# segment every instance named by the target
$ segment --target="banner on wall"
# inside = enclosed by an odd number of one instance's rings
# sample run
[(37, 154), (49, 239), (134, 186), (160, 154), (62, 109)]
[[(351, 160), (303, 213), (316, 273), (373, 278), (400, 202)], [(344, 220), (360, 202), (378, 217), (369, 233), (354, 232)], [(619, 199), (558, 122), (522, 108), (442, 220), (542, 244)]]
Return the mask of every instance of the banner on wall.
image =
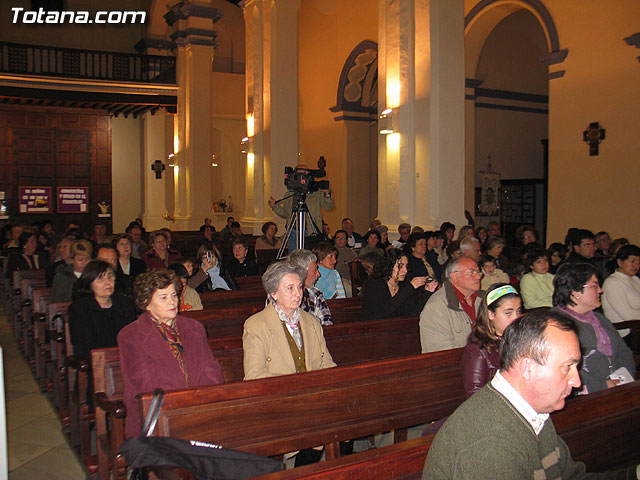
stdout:
[(89, 187), (58, 187), (57, 192), (57, 212), (66, 214), (79, 213), (88, 213), (88, 200), (89, 196), (88, 193)]
[(52, 191), (51, 187), (43, 186), (19, 186), (18, 198), (19, 204), (19, 214), (31, 214), (52, 213)]

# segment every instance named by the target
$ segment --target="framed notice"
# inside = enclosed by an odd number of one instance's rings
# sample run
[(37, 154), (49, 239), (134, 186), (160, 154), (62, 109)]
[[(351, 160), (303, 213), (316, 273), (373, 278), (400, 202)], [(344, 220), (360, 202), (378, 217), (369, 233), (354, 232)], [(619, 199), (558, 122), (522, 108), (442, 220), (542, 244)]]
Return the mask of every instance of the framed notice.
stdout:
[(58, 187), (57, 192), (57, 212), (61, 214), (84, 213), (88, 213), (88, 187)]
[(20, 186), (18, 194), (19, 200), (19, 214), (29, 214), (52, 213), (52, 188), (47, 186)]

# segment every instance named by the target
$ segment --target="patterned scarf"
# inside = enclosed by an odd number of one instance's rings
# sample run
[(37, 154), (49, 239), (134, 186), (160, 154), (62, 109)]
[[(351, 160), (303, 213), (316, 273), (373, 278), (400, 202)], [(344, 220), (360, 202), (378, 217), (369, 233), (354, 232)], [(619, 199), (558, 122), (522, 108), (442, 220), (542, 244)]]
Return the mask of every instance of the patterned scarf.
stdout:
[(292, 336), (299, 350), (303, 349), (302, 348), (302, 336), (299, 323), (299, 311), (296, 309), (293, 314), (293, 318), (289, 318), (283, 310), (278, 306), (276, 302), (272, 302), (273, 305), (281, 321), (284, 322)]
[(170, 351), (176, 359), (180, 368), (184, 375), (186, 386), (189, 387), (189, 378), (185, 360), (184, 357), (184, 350), (177, 327), (177, 321), (175, 326), (171, 326), (157, 320), (150, 314), (151, 319), (158, 329), (160, 333), (166, 341)]

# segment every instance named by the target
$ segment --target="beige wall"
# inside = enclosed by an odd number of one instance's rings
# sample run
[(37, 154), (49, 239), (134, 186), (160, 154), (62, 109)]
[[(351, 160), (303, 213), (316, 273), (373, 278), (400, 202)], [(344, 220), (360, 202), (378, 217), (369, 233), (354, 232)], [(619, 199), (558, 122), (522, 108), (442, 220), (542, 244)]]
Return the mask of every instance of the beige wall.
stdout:
[[(22, 8), (26, 11), (31, 10), (31, 2), (27, 0), (3, 1), (0, 11), (0, 40), (9, 42), (93, 50), (102, 50), (131, 53), (135, 53), (134, 45), (143, 37), (146, 30), (146, 24), (71, 24), (67, 23), (63, 25), (49, 24), (32, 24), (12, 23), (13, 14), (11, 8), (16, 7)], [(66, 0), (65, 7), (67, 11), (89, 11), (91, 16), (99, 10), (114, 11), (146, 11), (148, 24), (151, 0), (111, 0), (107, 2), (97, 2), (93, 0)]]
[[(370, 0), (304, 0), (299, 11), (299, 82), (300, 104), (300, 160), (314, 168), (320, 155), (324, 155), (327, 161), (327, 172), (336, 205), (333, 211), (324, 215), (325, 220), (330, 226), (332, 232), (341, 227), (340, 220), (346, 216), (353, 216), (356, 231), (365, 232), (369, 223), (368, 212), (355, 215), (350, 213), (352, 205), (347, 204), (347, 190), (356, 186), (358, 179), (351, 183), (347, 166), (347, 152), (353, 145), (347, 145), (345, 122), (334, 122), (335, 114), (328, 109), (335, 106), (340, 73), (350, 52), (363, 40), (377, 41), (377, 2)], [(369, 152), (370, 145), (363, 141), (362, 150)], [(294, 166), (298, 160), (292, 158), (286, 164)], [(368, 198), (361, 201), (368, 204)]]
[(131, 221), (141, 215), (143, 202), (142, 182), (141, 173), (143, 167), (141, 147), (141, 118), (134, 119), (131, 115), (129, 118), (111, 117), (112, 141), (112, 219), (114, 232), (122, 232)]
[[(569, 48), (569, 53), (561, 68), (566, 70), (564, 77), (550, 81), (549, 204), (548, 240), (553, 241), (563, 239), (568, 227), (584, 227), (594, 231), (607, 230), (614, 238), (624, 236), (634, 243), (640, 242), (640, 225), (634, 216), (640, 207), (640, 193), (637, 185), (640, 174), (640, 136), (638, 132), (638, 113), (640, 109), (640, 65), (637, 58), (639, 50), (626, 44), (622, 39), (637, 32), (640, 24), (640, 9), (636, 0), (622, 0), (606, 3), (590, 0), (581, 3), (580, 8), (575, 8), (574, 2), (562, 1), (546, 2), (558, 28), (562, 48)], [(601, 143), (599, 156), (589, 157), (588, 147), (582, 140), (582, 133), (591, 122), (598, 122), (606, 131), (606, 139)]]

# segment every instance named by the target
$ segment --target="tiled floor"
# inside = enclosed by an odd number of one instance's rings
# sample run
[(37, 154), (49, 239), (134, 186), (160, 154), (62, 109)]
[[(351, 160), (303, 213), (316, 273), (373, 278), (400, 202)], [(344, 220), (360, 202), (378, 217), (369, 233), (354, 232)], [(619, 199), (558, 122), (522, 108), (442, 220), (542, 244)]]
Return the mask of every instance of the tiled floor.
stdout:
[(0, 342), (4, 355), (5, 397), (7, 405), (7, 423), (9, 480), (29, 479), (48, 480), (80, 480), (88, 477), (81, 463), (68, 443), (57, 415), (45, 396), (40, 393), (33, 376), (15, 343), (3, 309), (0, 304)]

